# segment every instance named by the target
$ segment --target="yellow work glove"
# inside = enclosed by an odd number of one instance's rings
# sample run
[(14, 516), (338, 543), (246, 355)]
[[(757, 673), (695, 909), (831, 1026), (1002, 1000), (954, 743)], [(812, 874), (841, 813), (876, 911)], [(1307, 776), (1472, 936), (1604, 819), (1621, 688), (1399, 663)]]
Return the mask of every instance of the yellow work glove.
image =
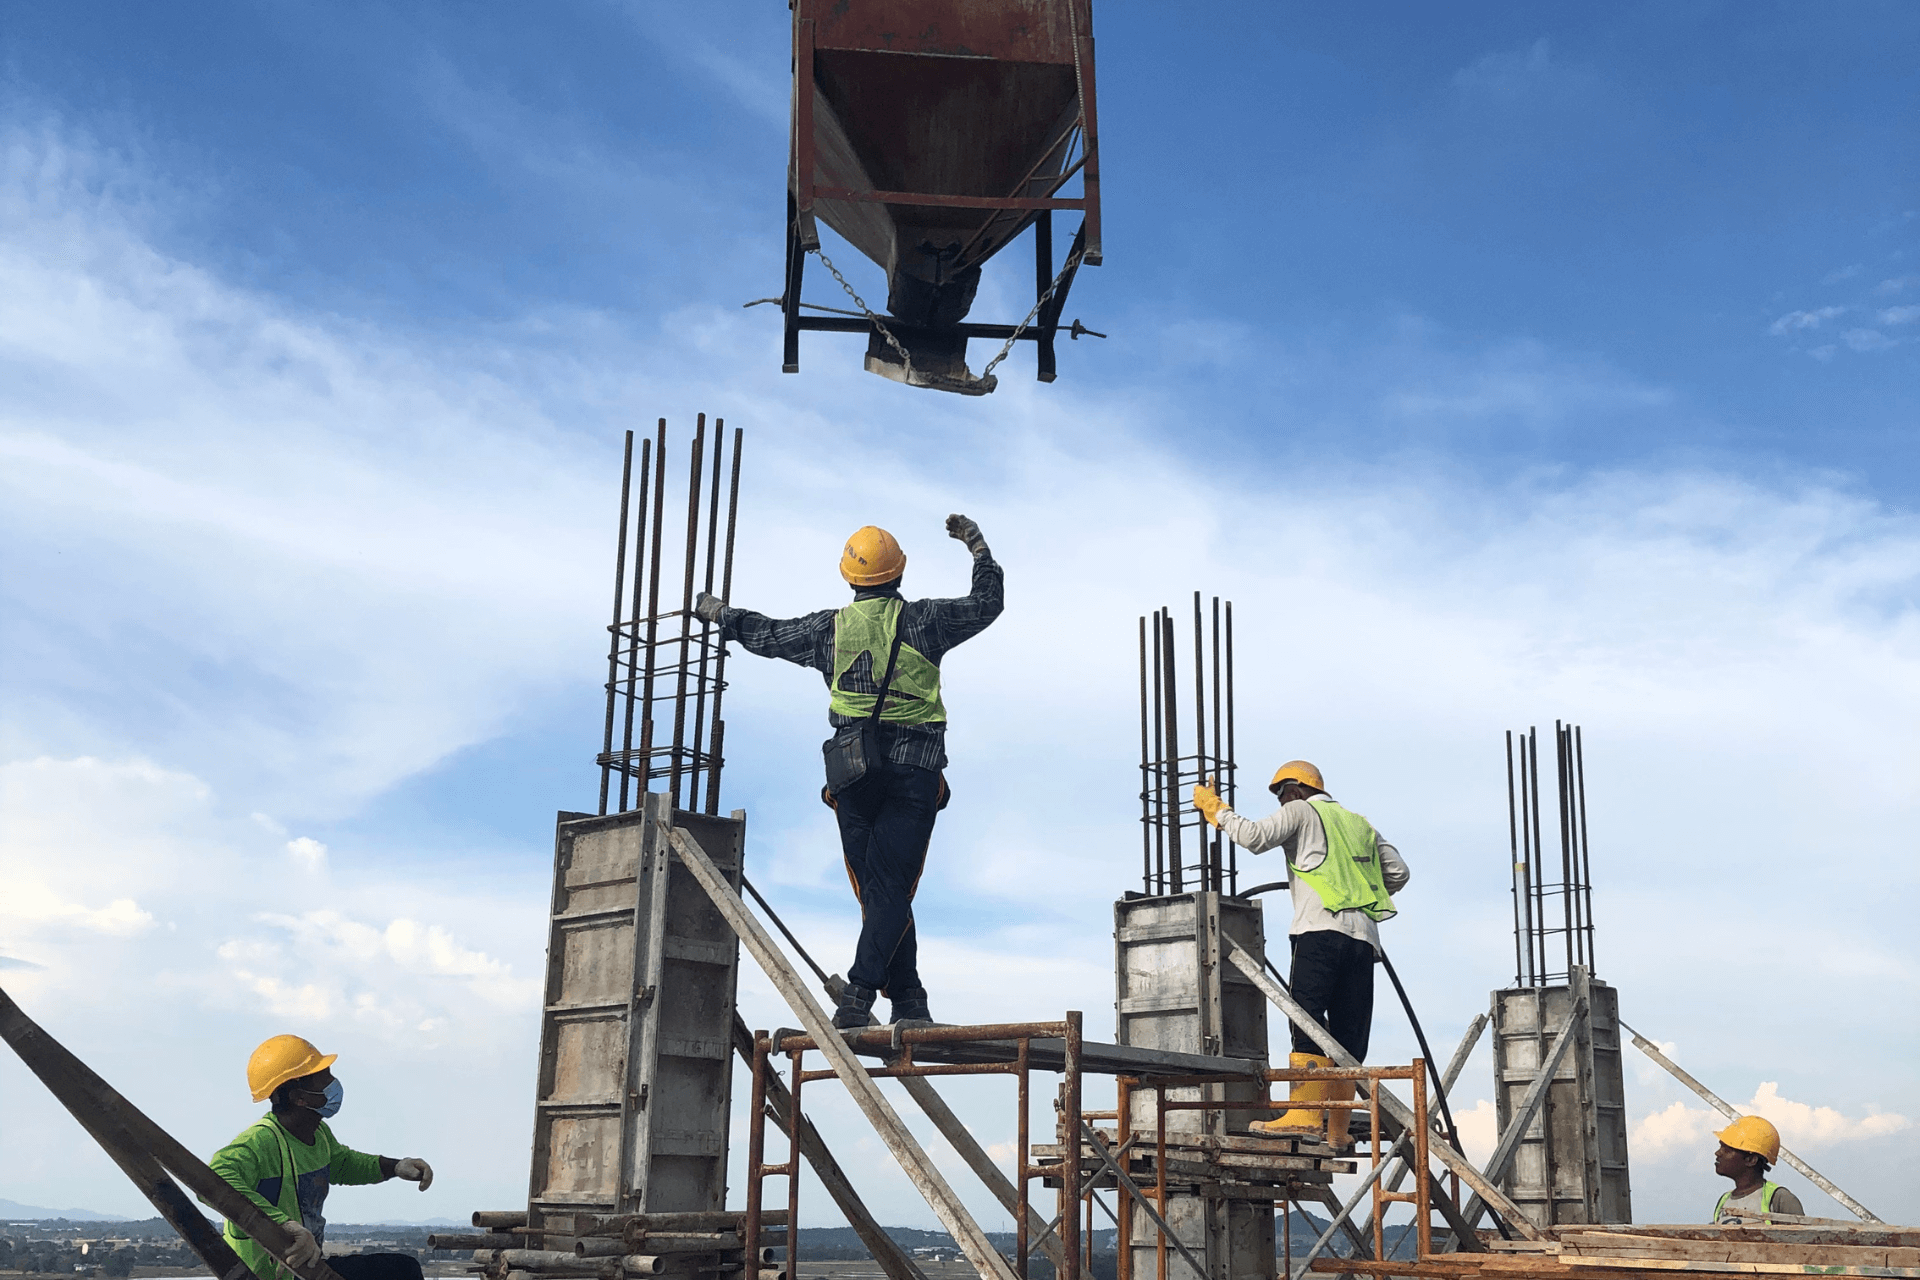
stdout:
[(1220, 826), (1219, 814), (1227, 806), (1212, 785), (1213, 779), (1206, 784), (1196, 784), (1193, 790), (1193, 804), (1209, 824), (1217, 828)]

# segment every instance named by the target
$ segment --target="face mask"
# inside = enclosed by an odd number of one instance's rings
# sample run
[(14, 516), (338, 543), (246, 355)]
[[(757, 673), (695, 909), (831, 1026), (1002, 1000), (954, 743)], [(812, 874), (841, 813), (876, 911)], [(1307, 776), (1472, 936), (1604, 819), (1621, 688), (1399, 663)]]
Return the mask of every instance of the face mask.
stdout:
[(323, 1119), (330, 1119), (340, 1111), (343, 1098), (343, 1086), (339, 1080), (335, 1079), (328, 1084), (323, 1091), (324, 1101), (322, 1105), (314, 1109), (317, 1115)]

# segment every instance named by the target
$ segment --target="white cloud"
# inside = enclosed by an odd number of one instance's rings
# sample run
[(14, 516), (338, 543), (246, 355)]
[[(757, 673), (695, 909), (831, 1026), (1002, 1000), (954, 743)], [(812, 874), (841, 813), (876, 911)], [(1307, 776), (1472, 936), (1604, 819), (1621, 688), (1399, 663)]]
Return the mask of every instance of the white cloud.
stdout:
[[(1797, 1102), (1781, 1097), (1776, 1082), (1763, 1082), (1750, 1100), (1733, 1105), (1743, 1115), (1760, 1115), (1775, 1124), (1786, 1147), (1798, 1151), (1883, 1137), (1910, 1129), (1913, 1122), (1902, 1114), (1878, 1111), (1852, 1118), (1833, 1108)], [(1678, 1101), (1661, 1110), (1645, 1115), (1631, 1125), (1630, 1146), (1636, 1157), (1659, 1160), (1673, 1153), (1692, 1154), (1713, 1149), (1713, 1133), (1727, 1126), (1726, 1118), (1715, 1110)]]
[(1781, 316), (1769, 326), (1768, 331), (1770, 335), (1781, 336), (1800, 330), (1818, 329), (1825, 321), (1844, 313), (1848, 309), (1840, 306), (1828, 306), (1812, 310), (1797, 310)]
[(1884, 350), (1898, 345), (1897, 341), (1888, 338), (1876, 330), (1861, 328), (1844, 331), (1841, 338), (1853, 351), (1864, 352)]
[(1920, 320), (1920, 305), (1908, 305), (1884, 309), (1877, 314), (1881, 323), (1890, 325), (1912, 323)]
[(1455, 72), (1451, 80), (1456, 89), (1481, 92), (1503, 97), (1517, 96), (1546, 79), (1553, 71), (1548, 38), (1542, 37), (1522, 49), (1489, 53), (1470, 65)]
[(318, 872), (326, 867), (327, 845), (310, 837), (299, 837), (287, 843), (286, 850), (290, 857), (307, 872)]

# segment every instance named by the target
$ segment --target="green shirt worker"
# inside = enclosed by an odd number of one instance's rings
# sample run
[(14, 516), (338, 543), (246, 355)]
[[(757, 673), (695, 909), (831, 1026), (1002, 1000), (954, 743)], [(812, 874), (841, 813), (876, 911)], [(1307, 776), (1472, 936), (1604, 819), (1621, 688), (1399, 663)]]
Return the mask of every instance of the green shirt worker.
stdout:
[[(326, 1222), (323, 1210), (331, 1184), (372, 1184), (395, 1178), (416, 1182), (422, 1192), (432, 1183), (432, 1170), (424, 1160), (373, 1155), (356, 1151), (337, 1141), (327, 1122), (340, 1110), (344, 1088), (330, 1070), (338, 1055), (323, 1055), (312, 1043), (295, 1035), (277, 1035), (260, 1044), (251, 1055), (246, 1071), (254, 1102), (271, 1101), (271, 1109), (212, 1157), (210, 1167), (274, 1221), (284, 1224), (295, 1241), (288, 1261), (304, 1268), (321, 1257)], [(346, 1280), (422, 1280), (419, 1259), (407, 1254), (378, 1253), (331, 1257), (327, 1263)], [(288, 1280), (290, 1272), (230, 1221), (224, 1226), (224, 1238), (260, 1280)]]
[(1765, 1178), (1770, 1167), (1779, 1159), (1780, 1139), (1776, 1126), (1758, 1116), (1743, 1116), (1714, 1135), (1721, 1141), (1715, 1153), (1715, 1174), (1733, 1181), (1734, 1187), (1721, 1195), (1714, 1208), (1714, 1223), (1736, 1222), (1769, 1214), (1804, 1215), (1804, 1210), (1795, 1193)]

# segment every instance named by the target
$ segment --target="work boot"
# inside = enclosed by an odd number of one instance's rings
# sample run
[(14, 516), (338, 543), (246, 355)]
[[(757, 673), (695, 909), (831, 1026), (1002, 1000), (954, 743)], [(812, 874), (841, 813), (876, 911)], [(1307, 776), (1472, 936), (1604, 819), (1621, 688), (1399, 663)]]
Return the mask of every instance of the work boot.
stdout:
[[(1248, 1129), (1255, 1134), (1283, 1138), (1320, 1138), (1326, 1131), (1328, 1122), (1324, 1113), (1316, 1108), (1294, 1108), (1271, 1120), (1252, 1122)], [(1291, 1081), (1288, 1101), (1323, 1101), (1332, 1098), (1331, 1089), (1336, 1082), (1309, 1079)], [(1331, 1059), (1317, 1054), (1292, 1052), (1289, 1061), (1290, 1068), (1330, 1068), (1335, 1065)]]
[[(1350, 1119), (1353, 1107), (1337, 1107), (1327, 1110), (1325, 1121), (1327, 1143), (1338, 1151), (1346, 1151), (1352, 1148), (1353, 1142), (1350, 1130)], [(1350, 1101), (1356, 1097), (1356, 1082), (1352, 1080), (1337, 1080), (1326, 1082), (1326, 1092), (1323, 1096), (1329, 1101)]]
[(899, 1026), (932, 1026), (928, 995), (924, 987), (889, 993), (890, 999), (892, 1024)]
[(831, 1024), (838, 1030), (864, 1029), (869, 1025), (871, 1012), (877, 993), (874, 989), (848, 982), (842, 992)]

